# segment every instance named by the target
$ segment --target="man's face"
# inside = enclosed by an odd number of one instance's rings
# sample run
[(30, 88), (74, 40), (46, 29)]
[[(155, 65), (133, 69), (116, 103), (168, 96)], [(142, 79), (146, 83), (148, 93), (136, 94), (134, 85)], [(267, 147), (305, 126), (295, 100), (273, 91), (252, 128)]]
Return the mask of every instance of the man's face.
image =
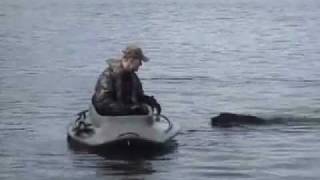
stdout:
[(129, 58), (128, 61), (128, 70), (131, 71), (135, 72), (139, 70), (139, 68), (142, 64), (141, 60), (137, 58)]

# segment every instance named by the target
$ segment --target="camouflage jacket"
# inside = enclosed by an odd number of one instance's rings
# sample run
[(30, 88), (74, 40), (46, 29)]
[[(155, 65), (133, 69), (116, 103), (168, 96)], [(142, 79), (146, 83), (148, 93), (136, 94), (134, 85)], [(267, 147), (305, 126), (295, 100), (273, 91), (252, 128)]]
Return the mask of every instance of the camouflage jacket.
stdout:
[(97, 81), (95, 88), (95, 92), (92, 98), (93, 103), (96, 109), (100, 114), (107, 115), (123, 115), (130, 114), (130, 108), (132, 105), (142, 103), (146, 97), (143, 91), (142, 85), (137, 75), (133, 72), (129, 73), (124, 71), (121, 65), (120, 60), (109, 60), (108, 62), (109, 66), (101, 73)]

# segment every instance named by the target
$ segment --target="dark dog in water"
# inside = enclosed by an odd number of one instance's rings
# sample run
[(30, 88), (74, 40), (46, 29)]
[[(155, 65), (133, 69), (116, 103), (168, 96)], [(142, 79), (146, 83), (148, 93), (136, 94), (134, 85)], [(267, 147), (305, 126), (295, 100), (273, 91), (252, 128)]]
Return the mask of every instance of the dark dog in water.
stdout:
[(226, 127), (230, 127), (244, 125), (257, 125), (266, 124), (267, 122), (266, 120), (255, 116), (250, 115), (246, 115), (230, 113), (220, 113), (218, 116), (214, 117), (211, 118), (211, 125), (213, 126)]

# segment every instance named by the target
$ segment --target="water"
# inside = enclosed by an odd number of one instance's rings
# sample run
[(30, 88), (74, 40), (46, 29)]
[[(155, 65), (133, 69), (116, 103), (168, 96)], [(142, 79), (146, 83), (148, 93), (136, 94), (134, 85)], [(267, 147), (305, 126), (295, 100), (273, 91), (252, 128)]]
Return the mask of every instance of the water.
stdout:
[[(1, 0), (0, 8), (0, 179), (126, 179), (134, 180), (139, 179), (229, 179), (317, 179), (320, 175), (319, 131), (320, 83), (320, 48), (320, 12), (320, 2), (315, 0), (272, 0), (268, 1), (250, 0), (170, 0), (156, 1), (146, 0), (118, 1), (42, 0)], [(139, 73), (147, 94), (156, 95), (163, 107), (164, 114), (181, 124), (182, 132), (175, 139), (174, 145), (166, 151), (136, 158), (79, 151), (69, 148), (66, 138), (66, 128), (68, 123), (75, 118), (76, 113), (87, 108), (97, 76), (103, 69), (107, 58), (120, 56), (120, 51), (129, 43), (138, 43), (152, 60), (144, 65)], [(255, 115), (269, 119), (282, 118), (284, 122), (260, 126), (244, 126), (229, 128), (210, 127), (210, 118), (220, 112), (229, 112)]]

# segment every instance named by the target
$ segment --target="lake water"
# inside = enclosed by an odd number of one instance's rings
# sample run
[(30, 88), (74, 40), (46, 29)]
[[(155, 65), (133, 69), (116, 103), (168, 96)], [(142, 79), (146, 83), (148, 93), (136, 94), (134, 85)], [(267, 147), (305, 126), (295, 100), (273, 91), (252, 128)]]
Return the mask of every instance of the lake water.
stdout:
[[(93, 0), (88, 1), (74, 0), (0, 0), (0, 179), (11, 180), (86, 179), (153, 180), (252, 179), (265, 180), (282, 179), (295, 180), (308, 179), (317, 180), (320, 176), (320, 59), (320, 1), (314, 0), (171, 0), (154, 1), (150, 0), (111, 0), (107, 1)], [(70, 148), (66, 140), (66, 126), (74, 119), (76, 113), (87, 108), (92, 94), (96, 79), (105, 66), (105, 59), (120, 56), (121, 50), (129, 43), (135, 43), (141, 46), (151, 61), (143, 65), (139, 73), (147, 94), (155, 96), (162, 105), (164, 114), (181, 125), (181, 133), (177, 136), (169, 149), (163, 152), (137, 158), (79, 151)], [(272, 120), (281, 118), (281, 122), (258, 126), (240, 126), (229, 128), (210, 127), (210, 118), (221, 112), (229, 112), (254, 115)]]

